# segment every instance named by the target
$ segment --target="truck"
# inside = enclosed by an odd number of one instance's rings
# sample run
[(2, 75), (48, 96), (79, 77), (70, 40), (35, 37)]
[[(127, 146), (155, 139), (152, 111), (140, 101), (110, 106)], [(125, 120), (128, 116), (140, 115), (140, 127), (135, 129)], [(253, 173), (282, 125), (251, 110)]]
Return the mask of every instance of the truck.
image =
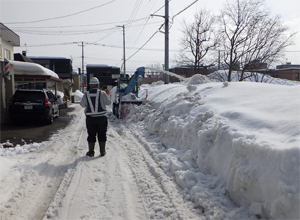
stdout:
[(120, 76), (120, 68), (112, 66), (109, 66), (105, 64), (88, 64), (86, 65), (87, 73), (87, 90), (89, 90), (89, 80), (93, 77), (99, 78), (98, 79), (100, 83), (100, 88), (103, 90), (108, 92), (112, 88), (115, 86), (116, 86), (116, 82), (117, 80)]
[[(139, 67), (131, 77), (124, 75), (120, 76), (117, 81), (117, 87), (115, 95), (116, 96), (114, 100), (112, 109), (113, 113), (117, 118), (121, 118), (125, 116), (127, 112), (128, 106), (132, 104), (136, 105), (140, 105), (143, 101), (138, 99), (139, 97), (139, 90), (138, 79), (145, 76), (145, 68), (143, 67)], [(125, 98), (126, 96), (130, 96), (129, 98)]]

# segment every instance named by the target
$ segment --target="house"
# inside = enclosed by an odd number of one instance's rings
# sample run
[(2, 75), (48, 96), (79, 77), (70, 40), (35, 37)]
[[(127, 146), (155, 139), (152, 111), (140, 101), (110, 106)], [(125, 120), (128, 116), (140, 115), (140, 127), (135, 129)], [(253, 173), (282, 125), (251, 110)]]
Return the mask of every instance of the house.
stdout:
[[(169, 71), (181, 76), (188, 78), (196, 74), (198, 74), (207, 75), (213, 72), (214, 70), (212, 65), (206, 66), (200, 66), (195, 68), (194, 66), (182, 65), (183, 66), (171, 67)], [(195, 72), (196, 70), (196, 73)]]
[(3, 59), (12, 60), (13, 60), (13, 48), (16, 46), (20, 46), (20, 37), (14, 32), (4, 25), (5, 24), (0, 23), (0, 60), (3, 61), (5, 60)]
[(267, 69), (257, 70), (255, 71), (263, 74), (266, 74), (274, 78), (287, 79), (287, 80), (300, 81), (300, 65), (296, 65), (292, 64), (289, 62), (285, 63), (287, 64), (278, 65), (277, 64), (276, 69)]
[(282, 65), (278, 65), (276, 66), (276, 70), (273, 71), (270, 75), (273, 77), (285, 79), (297, 81), (300, 81), (300, 65), (296, 65), (289, 63), (291, 62), (286, 62), (288, 63)]
[(7, 63), (11, 60), (13, 60), (13, 55), (14, 47), (16, 46), (20, 46), (20, 37), (14, 32), (4, 25), (5, 24), (0, 23), (0, 97), (0, 116), (1, 123), (5, 122), (6, 117), (7, 113), (7, 105), (9, 101), (9, 98), (13, 95), (14, 91), (14, 77), (12, 77), (10, 73), (13, 69), (10, 69), (10, 65)]
[[(38, 64), (31, 62), (23, 62), (25, 61), (29, 61), (25, 56), (25, 60), (15, 61), (13, 56), (14, 54), (13, 52), (14, 46), (20, 46), (20, 39), (18, 35), (1, 23), (0, 24), (0, 67), (0, 102), (1, 124), (8, 122), (8, 106), (9, 100), (15, 92), (15, 89), (22, 88), (31, 89), (50, 88), (57, 91), (57, 83), (62, 81), (56, 73)], [(16, 55), (15, 57), (20, 59), (24, 59), (24, 55)]]

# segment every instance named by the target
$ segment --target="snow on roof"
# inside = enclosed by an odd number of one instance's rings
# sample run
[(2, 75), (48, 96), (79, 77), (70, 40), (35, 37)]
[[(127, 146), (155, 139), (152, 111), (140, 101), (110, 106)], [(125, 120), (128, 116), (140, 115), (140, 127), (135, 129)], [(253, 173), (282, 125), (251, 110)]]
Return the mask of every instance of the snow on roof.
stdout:
[(39, 64), (33, 63), (24, 62), (16, 61), (9, 61), (14, 67), (14, 72), (15, 74), (24, 75), (48, 75), (52, 76), (56, 78), (59, 78), (59, 76), (54, 72), (44, 67)]

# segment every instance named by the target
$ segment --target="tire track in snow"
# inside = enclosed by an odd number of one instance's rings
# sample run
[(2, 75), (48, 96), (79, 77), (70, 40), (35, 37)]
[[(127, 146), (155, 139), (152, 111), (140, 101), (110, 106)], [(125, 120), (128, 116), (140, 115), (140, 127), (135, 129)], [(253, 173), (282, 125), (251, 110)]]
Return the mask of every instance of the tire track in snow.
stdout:
[[(156, 163), (145, 149), (140, 140), (135, 135), (135, 131), (129, 129), (128, 126), (123, 125), (117, 120), (113, 123), (113, 125), (120, 136), (125, 136), (122, 139), (123, 149), (131, 160), (128, 162), (137, 180), (137, 183), (141, 193), (150, 219), (199, 219), (201, 218), (194, 213), (192, 213), (187, 205), (183, 200), (176, 187), (177, 187)], [(111, 116), (110, 121), (114, 120)]]
[(138, 219), (140, 220), (147, 219), (143, 205), (141, 196), (139, 194), (134, 177), (124, 163), (127, 159), (119, 146), (120, 140), (114, 129), (109, 129), (108, 134), (107, 151), (107, 155), (102, 158), (97, 156), (99, 152), (99, 147), (97, 143), (95, 147), (96, 157), (92, 158), (83, 156), (87, 150), (86, 135), (86, 131), (82, 136), (81, 140), (79, 144), (85, 151), (78, 150), (76, 162), (65, 176), (64, 180), (44, 218), (45, 219)]
[[(71, 162), (77, 149), (73, 146), (82, 130), (82, 120), (84, 119), (77, 109), (69, 117), (78, 117), (77, 120), (73, 120), (64, 130), (60, 131), (61, 133), (53, 135), (49, 141), (42, 143), (43, 148), (31, 153), (12, 156), (15, 160), (18, 160), (16, 167), (19, 171), (20, 178), (16, 178), (15, 184), (10, 188), (11, 192), (7, 200), (0, 201), (5, 204), (5, 209), (1, 209), (0, 214), (0, 218), (8, 220), (23, 219), (42, 219), (63, 179), (65, 174), (70, 167), (70, 160)], [(4, 179), (3, 185), (6, 184)], [(64, 137), (62, 141), (61, 137)]]

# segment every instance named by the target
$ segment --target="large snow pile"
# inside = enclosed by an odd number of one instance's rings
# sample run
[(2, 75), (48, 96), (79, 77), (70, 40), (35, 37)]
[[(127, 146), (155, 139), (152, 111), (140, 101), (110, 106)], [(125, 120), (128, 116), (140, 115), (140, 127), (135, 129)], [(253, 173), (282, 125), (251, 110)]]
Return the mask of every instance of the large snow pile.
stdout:
[(81, 101), (82, 98), (84, 94), (81, 92), (81, 91), (77, 90), (71, 95), (74, 96), (74, 102), (76, 102), (76, 103)]
[[(274, 78), (270, 76), (265, 74), (257, 73), (245, 72), (244, 75), (244, 81), (258, 82), (274, 84), (287, 85), (299, 85), (300, 83), (300, 82), (283, 79), (278, 78)], [(208, 75), (208, 78), (213, 81), (216, 82), (223, 82), (228, 81), (227, 74), (228, 76), (228, 70), (218, 70)], [(231, 76), (231, 80), (232, 82), (236, 82), (239, 81), (239, 80), (241, 73), (237, 71), (233, 71)]]
[(209, 83), (209, 80), (198, 80), (194, 78), (182, 83), (170, 84), (156, 83), (141, 87), (149, 91), (149, 100), (139, 107), (133, 106), (130, 113), (125, 120), (129, 123), (136, 123), (140, 131), (144, 126), (148, 131), (150, 139), (158, 137), (163, 147), (153, 145), (149, 150), (155, 159), (165, 171), (173, 175), (179, 185), (187, 192), (187, 196), (200, 207), (207, 206), (200, 198), (210, 196), (202, 191), (200, 186), (206, 175), (212, 175), (216, 178), (211, 182), (211, 188), (216, 188), (219, 193), (224, 194), (228, 193), (235, 202), (243, 207), (248, 207), (250, 214), (255, 216), (276, 219), (299, 219), (299, 184), (300, 120), (300, 85), (291, 86), (246, 82), (223, 83), (219, 82)]

